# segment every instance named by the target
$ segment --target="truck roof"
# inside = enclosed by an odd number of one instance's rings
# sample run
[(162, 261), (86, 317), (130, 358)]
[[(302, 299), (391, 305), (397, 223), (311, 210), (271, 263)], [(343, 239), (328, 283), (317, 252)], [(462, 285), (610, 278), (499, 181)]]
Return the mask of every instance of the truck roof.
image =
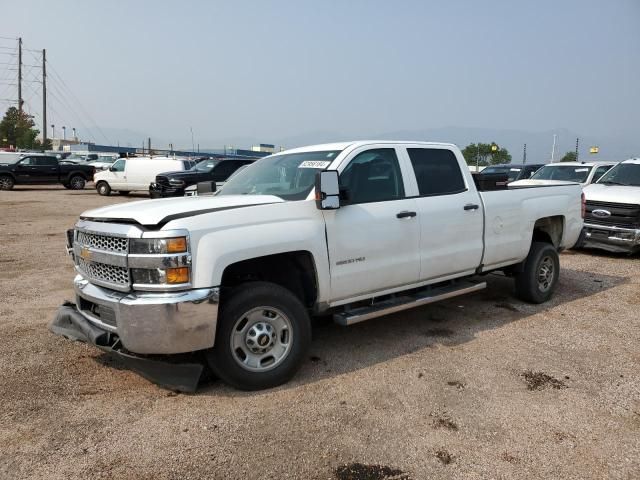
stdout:
[(348, 147), (359, 147), (374, 144), (388, 144), (392, 145), (405, 144), (415, 144), (427, 146), (438, 146), (455, 147), (455, 145), (450, 143), (416, 141), (366, 140), (359, 140), (357, 141), (352, 141), (321, 144), (307, 146), (286, 150), (286, 153), (298, 153), (318, 151), (345, 150)]
[(571, 162), (554, 162), (546, 164), (546, 166), (557, 166), (555, 165), (563, 166), (593, 166), (608, 165), (612, 165), (618, 163), (618, 161), (595, 160), (593, 161), (587, 161), (581, 162), (583, 161)]

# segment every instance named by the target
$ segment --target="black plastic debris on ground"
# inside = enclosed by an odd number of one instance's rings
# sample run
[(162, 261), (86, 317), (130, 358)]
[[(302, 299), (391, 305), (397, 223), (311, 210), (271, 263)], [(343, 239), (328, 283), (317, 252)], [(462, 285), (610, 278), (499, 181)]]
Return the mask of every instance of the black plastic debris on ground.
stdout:
[(410, 480), (409, 475), (400, 470), (386, 466), (380, 465), (367, 465), (359, 463), (353, 463), (340, 466), (335, 470), (335, 476), (337, 480)]
[(535, 372), (528, 370), (520, 374), (525, 380), (528, 390), (542, 390), (546, 388), (560, 389), (568, 387), (564, 382), (542, 372)]

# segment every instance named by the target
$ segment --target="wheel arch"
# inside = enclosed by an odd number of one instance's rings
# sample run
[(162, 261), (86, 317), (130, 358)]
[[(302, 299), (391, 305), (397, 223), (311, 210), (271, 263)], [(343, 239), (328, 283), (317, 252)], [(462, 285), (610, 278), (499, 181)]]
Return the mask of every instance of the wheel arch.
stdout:
[(228, 265), (223, 269), (221, 283), (224, 297), (224, 291), (246, 282), (255, 281), (264, 281), (274, 283), (286, 288), (299, 298), (306, 307), (313, 307), (317, 301), (319, 293), (318, 278), (315, 260), (312, 253), (306, 250), (298, 250), (294, 251), (283, 252), (246, 259)]
[(552, 244), (556, 249), (560, 248), (564, 232), (565, 222), (565, 217), (561, 215), (544, 217), (537, 220), (534, 224), (532, 235), (532, 242), (544, 242)]

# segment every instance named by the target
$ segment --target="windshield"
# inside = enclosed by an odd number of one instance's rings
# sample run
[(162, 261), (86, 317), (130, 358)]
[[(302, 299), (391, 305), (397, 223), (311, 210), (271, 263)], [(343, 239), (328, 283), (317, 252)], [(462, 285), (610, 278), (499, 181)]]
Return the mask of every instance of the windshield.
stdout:
[(194, 167), (190, 168), (190, 171), (193, 171), (203, 173), (208, 173), (221, 161), (219, 160), (207, 160), (197, 163)]
[(319, 151), (317, 152), (309, 152), (273, 155), (259, 160), (241, 171), (228, 180), (219, 192), (220, 195), (274, 195), (286, 200), (302, 200), (306, 198), (314, 185), (316, 173), (327, 168), (341, 151)]
[(590, 172), (593, 167), (589, 166), (575, 166), (567, 165), (569, 166), (555, 165), (545, 165), (530, 178), (538, 180), (555, 180), (582, 183), (586, 182)]
[(621, 163), (611, 169), (600, 178), (597, 183), (599, 184), (612, 185), (635, 186), (640, 186), (640, 164), (634, 163)]
[(517, 179), (522, 169), (518, 167), (500, 166), (491, 166), (482, 170), (481, 174), (508, 174), (508, 181), (513, 181)]

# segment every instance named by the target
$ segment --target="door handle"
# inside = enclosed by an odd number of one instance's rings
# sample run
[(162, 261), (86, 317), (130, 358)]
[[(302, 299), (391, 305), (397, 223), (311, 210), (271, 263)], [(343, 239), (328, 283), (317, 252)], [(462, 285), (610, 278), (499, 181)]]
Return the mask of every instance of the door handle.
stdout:
[(396, 217), (400, 219), (405, 218), (412, 218), (416, 216), (417, 214), (416, 212), (412, 211), (403, 211), (396, 214)]
[(464, 210), (466, 211), (471, 210), (475, 210), (479, 209), (479, 205), (475, 204), (467, 204), (464, 206)]

